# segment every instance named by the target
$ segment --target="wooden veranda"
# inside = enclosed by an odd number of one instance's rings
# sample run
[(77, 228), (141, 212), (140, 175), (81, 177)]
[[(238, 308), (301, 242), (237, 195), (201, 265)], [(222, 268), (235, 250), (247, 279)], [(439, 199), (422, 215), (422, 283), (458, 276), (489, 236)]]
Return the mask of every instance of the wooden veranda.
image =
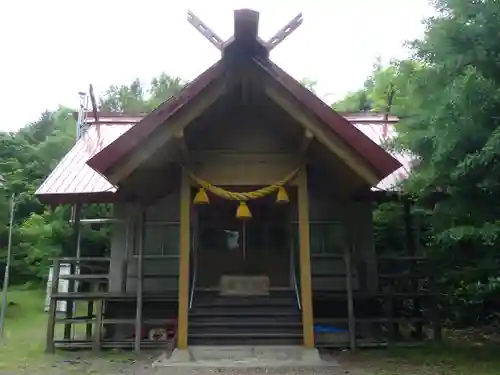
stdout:
[[(315, 336), (315, 348), (347, 348), (352, 349), (393, 345), (412, 346), (421, 344), (430, 339), (441, 340), (441, 328), (439, 314), (439, 296), (434, 283), (436, 272), (427, 259), (425, 249), (419, 248), (418, 224), (412, 219), (412, 197), (386, 192), (374, 192), (370, 196), (361, 198), (372, 200), (374, 204), (394, 200), (400, 202), (405, 216), (406, 249), (398, 254), (377, 256), (378, 281), (376, 290), (369, 291), (353, 291), (353, 274), (364, 267), (363, 260), (353, 259), (351, 249), (347, 248), (345, 254), (312, 254), (310, 259), (321, 258), (340, 259), (344, 265), (344, 270), (338, 275), (345, 278), (346, 290), (313, 292), (314, 324), (320, 326), (348, 326), (347, 335), (343, 335), (319, 332)], [(139, 265), (137, 277), (139, 288), (133, 293), (127, 291), (125, 283), (119, 292), (111, 292), (108, 287), (110, 257), (76, 257), (55, 259), (46, 344), (47, 352), (54, 352), (55, 348), (97, 350), (115, 348), (133, 349), (138, 352), (144, 349), (157, 348), (169, 348), (175, 345), (177, 327), (178, 291), (155, 293), (145, 293), (142, 287), (144, 280), (161, 276), (141, 272), (141, 265), (144, 260), (161, 260), (165, 255), (144, 255), (141, 249), (144, 243), (139, 239), (137, 254), (129, 256), (135, 257)], [(126, 338), (119, 339), (112, 335), (113, 326), (128, 326), (133, 333)], [(167, 336), (152, 337), (144, 329), (161, 329), (166, 329)], [(79, 228), (87, 222), (77, 217), (74, 223), (74, 238), (79, 238)], [(65, 301), (68, 307), (62, 316), (55, 315), (58, 301)], [(117, 219), (91, 219), (87, 221), (104, 225), (116, 224)], [(68, 292), (58, 292), (58, 280), (70, 280)], [(70, 275), (59, 275), (60, 264), (72, 264)], [(189, 278), (190, 309), (194, 290), (194, 275), (192, 271)], [(116, 307), (129, 309), (125, 316), (116, 317)], [(312, 273), (315, 278), (330, 277), (330, 273)], [(127, 261), (124, 261), (120, 273), (127, 275)], [(56, 329), (57, 325), (65, 326), (63, 330)], [(167, 225), (179, 226), (175, 222)], [(56, 338), (56, 332), (62, 336)]]

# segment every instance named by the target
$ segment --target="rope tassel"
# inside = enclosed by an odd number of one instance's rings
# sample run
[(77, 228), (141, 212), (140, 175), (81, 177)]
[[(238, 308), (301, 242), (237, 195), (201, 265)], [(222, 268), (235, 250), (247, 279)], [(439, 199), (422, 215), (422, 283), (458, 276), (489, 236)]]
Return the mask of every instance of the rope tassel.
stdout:
[(289, 203), (289, 197), (286, 189), (282, 186), (278, 188), (278, 189), (276, 201), (279, 204), (284, 204)]
[(193, 203), (197, 205), (208, 204), (209, 204), (209, 199), (205, 189), (204, 188), (200, 188), (194, 198)]
[(236, 214), (236, 218), (241, 219), (243, 220), (252, 218), (252, 215), (247, 203), (243, 201), (241, 201), (237, 209)]
[(254, 191), (246, 192), (232, 192), (213, 185), (206, 181), (199, 178), (188, 171), (191, 180), (199, 186), (199, 190), (194, 198), (193, 203), (198, 205), (205, 204), (209, 204), (209, 199), (207, 192), (227, 200), (239, 201), (239, 205), (235, 216), (240, 219), (250, 219), (252, 215), (248, 206), (247, 201), (253, 200), (265, 197), (276, 192), (276, 202), (280, 204), (289, 203), (289, 196), (284, 186), (292, 180), (297, 174), (300, 168), (297, 168), (287, 175), (286, 177), (272, 185), (264, 187)]

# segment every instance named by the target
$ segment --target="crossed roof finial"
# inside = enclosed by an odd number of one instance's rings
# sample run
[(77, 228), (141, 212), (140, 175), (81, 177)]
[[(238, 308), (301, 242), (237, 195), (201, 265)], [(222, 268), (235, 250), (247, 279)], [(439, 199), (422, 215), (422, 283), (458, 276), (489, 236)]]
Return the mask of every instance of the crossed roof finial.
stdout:
[[(225, 41), (220, 37), (198, 17), (193, 12), (188, 9), (187, 18), (188, 22), (206, 38), (211, 43), (222, 52), (224, 48), (235, 37), (231, 37), (229, 40)], [(264, 45), (269, 52), (276, 47), (301, 25), (303, 20), (302, 13), (300, 13), (278, 31), (266, 42), (262, 40), (257, 36), (258, 41)], [(235, 27), (236, 29), (237, 15), (239, 14), (244, 16), (241, 18), (247, 18), (244, 13), (252, 13), (258, 24), (258, 13), (248, 10), (237, 10), (235, 13)]]

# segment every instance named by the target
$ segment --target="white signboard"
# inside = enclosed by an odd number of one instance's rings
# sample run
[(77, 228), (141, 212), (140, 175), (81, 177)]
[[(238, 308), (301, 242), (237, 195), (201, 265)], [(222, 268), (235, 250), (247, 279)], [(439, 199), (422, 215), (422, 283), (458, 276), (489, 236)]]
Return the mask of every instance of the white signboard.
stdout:
[[(49, 274), (47, 284), (46, 293), (45, 306), (44, 311), (47, 312), (49, 308), (50, 300), (50, 296), (52, 288), (53, 274), (54, 271), (52, 265), (49, 270)], [(57, 289), (59, 293), (67, 293), (69, 290), (69, 280), (60, 279), (58, 285)], [(70, 264), (66, 263), (60, 265), (60, 275), (66, 275), (70, 274)], [(66, 312), (66, 301), (57, 301), (56, 312)]]

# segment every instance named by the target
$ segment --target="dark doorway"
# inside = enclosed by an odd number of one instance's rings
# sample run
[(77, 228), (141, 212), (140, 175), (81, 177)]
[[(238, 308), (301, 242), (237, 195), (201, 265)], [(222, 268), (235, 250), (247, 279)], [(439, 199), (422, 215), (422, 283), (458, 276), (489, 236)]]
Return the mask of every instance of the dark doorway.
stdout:
[(212, 199), (209, 205), (197, 207), (198, 220), (197, 257), (197, 287), (208, 288), (218, 287), (222, 275), (255, 276), (268, 276), (272, 287), (288, 287), (290, 283), (290, 218), (289, 211), (291, 206), (276, 204), (273, 198), (253, 201), (248, 204), (252, 214), (252, 218), (248, 220), (240, 220), (235, 217), (238, 202)]

